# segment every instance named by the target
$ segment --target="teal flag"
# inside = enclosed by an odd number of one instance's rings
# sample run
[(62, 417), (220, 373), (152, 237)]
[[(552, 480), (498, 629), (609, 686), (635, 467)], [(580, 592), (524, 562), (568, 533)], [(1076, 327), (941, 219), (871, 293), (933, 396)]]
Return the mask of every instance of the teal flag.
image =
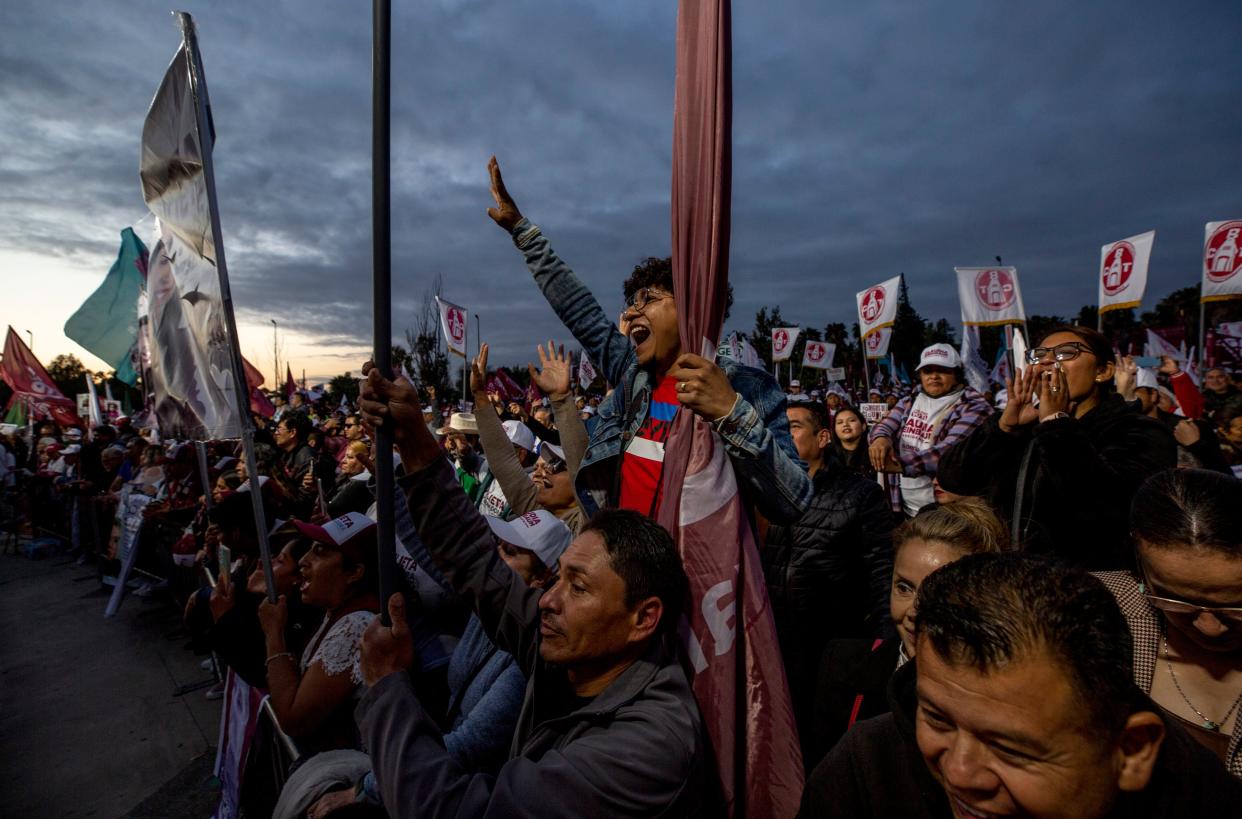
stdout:
[(145, 284), (148, 250), (128, 226), (121, 233), (121, 243), (118, 257), (100, 286), (67, 321), (64, 328), (65, 335), (113, 367), (119, 380), (134, 385), (138, 376), (131, 363), (131, 352), (136, 342), (138, 329), (137, 306), (139, 295)]

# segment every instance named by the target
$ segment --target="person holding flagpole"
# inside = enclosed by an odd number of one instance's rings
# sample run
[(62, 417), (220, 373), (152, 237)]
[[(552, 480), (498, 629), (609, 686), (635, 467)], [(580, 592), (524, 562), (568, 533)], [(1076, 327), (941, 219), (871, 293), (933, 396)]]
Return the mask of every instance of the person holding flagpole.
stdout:
[(713, 424), (722, 437), (745, 495), (770, 520), (789, 523), (801, 516), (812, 496), (810, 481), (790, 436), (783, 393), (770, 374), (724, 359), (723, 366), (681, 348), (671, 280), (648, 279), (639, 267), (625, 285), (626, 309), (622, 315), (629, 336), (623, 336), (586, 287), (554, 251), (540, 228), (524, 218), (506, 189), (494, 156), (489, 164), (495, 207), (488, 210), (490, 218), (511, 234), (542, 292), (610, 384), (618, 386), (602, 404), (577, 481), (580, 502), (588, 515), (608, 506), (622, 506), (653, 516), (660, 496), (664, 446), (675, 415), (683, 406)]

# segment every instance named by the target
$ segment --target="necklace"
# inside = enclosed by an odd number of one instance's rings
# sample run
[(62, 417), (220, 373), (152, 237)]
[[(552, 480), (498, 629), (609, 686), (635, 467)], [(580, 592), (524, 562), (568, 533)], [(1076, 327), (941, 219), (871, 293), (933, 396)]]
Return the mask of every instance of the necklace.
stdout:
[(1212, 731), (1219, 732), (1222, 726), (1228, 722), (1235, 709), (1242, 700), (1242, 693), (1237, 697), (1219, 722), (1214, 721), (1201, 712), (1190, 700), (1180, 685), (1174, 672), (1168, 650), (1167, 638), (1162, 635), (1162, 649), (1171, 679), (1175, 687), (1189, 708), (1202, 719), (1201, 727)]

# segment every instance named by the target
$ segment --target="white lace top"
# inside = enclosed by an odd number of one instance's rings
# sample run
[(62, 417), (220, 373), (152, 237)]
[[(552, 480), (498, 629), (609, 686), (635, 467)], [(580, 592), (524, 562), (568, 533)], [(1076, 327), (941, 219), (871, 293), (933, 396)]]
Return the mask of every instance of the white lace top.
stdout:
[(363, 680), (360, 668), (360, 647), (364, 632), (376, 615), (366, 611), (356, 611), (343, 616), (323, 634), (329, 620), (326, 615), (323, 624), (308, 644), (301, 659), (301, 669), (304, 674), (313, 663), (319, 663), (329, 677), (349, 672), (355, 685), (361, 685)]

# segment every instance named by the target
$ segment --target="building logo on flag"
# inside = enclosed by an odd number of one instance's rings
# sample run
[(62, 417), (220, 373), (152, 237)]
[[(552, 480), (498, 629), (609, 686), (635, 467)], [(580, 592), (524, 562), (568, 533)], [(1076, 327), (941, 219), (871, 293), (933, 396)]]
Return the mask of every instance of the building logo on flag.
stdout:
[(1129, 241), (1119, 241), (1106, 250), (1101, 276), (1102, 286), (1105, 295), (1114, 296), (1123, 291), (1129, 284), (1135, 261), (1135, 248)]
[(1006, 309), (1014, 303), (1016, 296), (1016, 289), (1014, 279), (1008, 270), (1001, 268), (980, 271), (975, 280), (975, 290), (981, 304), (990, 310), (999, 311)]
[(882, 333), (874, 333), (866, 337), (865, 341), (868, 355), (870, 357), (876, 357), (883, 343), (884, 338)]
[(883, 313), (886, 300), (886, 294), (883, 287), (873, 287), (864, 293), (859, 306), (861, 316), (866, 324), (875, 323)]
[(772, 333), (772, 354), (774, 362), (790, 359), (792, 352), (801, 328), (791, 327), (789, 328), (773, 328)]
[(1209, 281), (1216, 283), (1224, 282), (1242, 270), (1242, 221), (1222, 222), (1209, 237), (1205, 245), (1204, 264), (1205, 274)]
[(818, 363), (825, 357), (825, 351), (822, 345), (817, 343), (808, 344), (807, 353), (807, 357), (811, 362)]
[(436, 300), (439, 308), (442, 328), (449, 350), (460, 355), (466, 356), (467, 317), (465, 309), (442, 299), (437, 296)]

